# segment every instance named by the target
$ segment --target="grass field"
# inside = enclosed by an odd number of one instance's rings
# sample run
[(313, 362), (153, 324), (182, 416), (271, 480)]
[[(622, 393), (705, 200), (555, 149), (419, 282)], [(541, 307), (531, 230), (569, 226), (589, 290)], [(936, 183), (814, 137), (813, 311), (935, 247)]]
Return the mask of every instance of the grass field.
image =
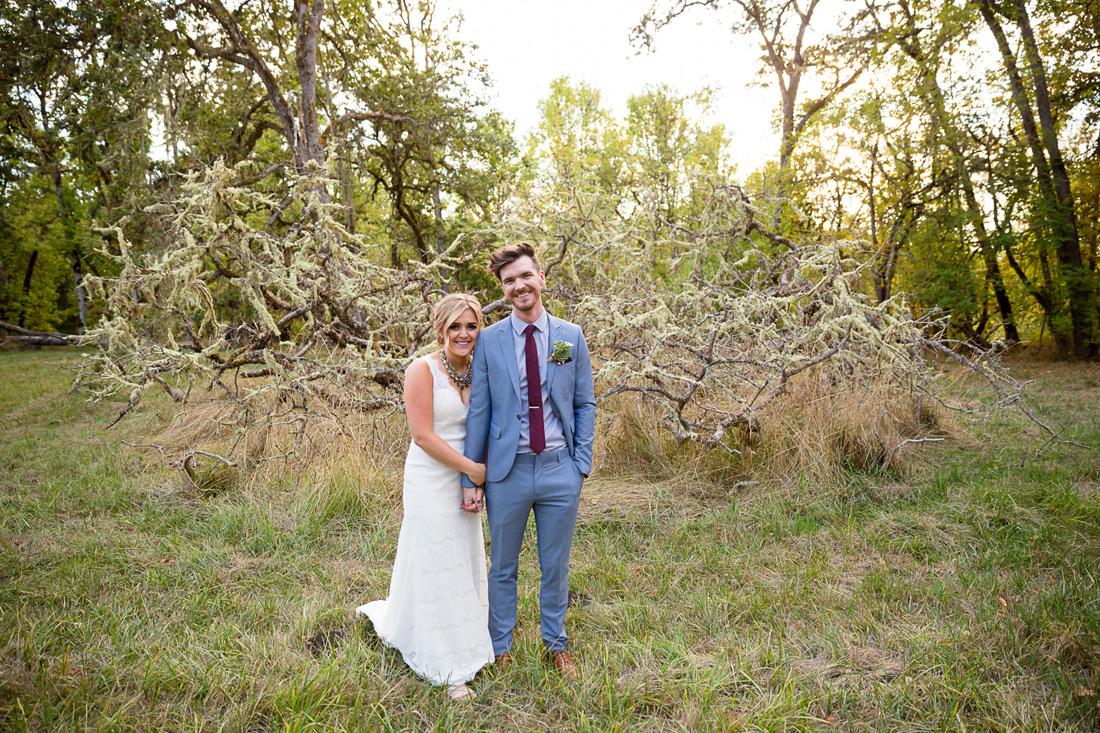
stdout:
[[(836, 486), (760, 484), (734, 493), (681, 481), (659, 482), (596, 475), (586, 486), (572, 561), (572, 605), (567, 624), (585, 678), (576, 684), (563, 683), (539, 654), (536, 561), (530, 542), (524, 552), (515, 662), (508, 675), (475, 679), (476, 703), (457, 705), (413, 675), (351, 612), (356, 605), (386, 595), (401, 509), (385, 496), (353, 512), (318, 512), (300, 498), (302, 487), (256, 487), (202, 500), (183, 489), (178, 473), (158, 468), (119, 440), (138, 441), (157, 417), (150, 409), (106, 432), (112, 405), (90, 405), (66, 392), (73, 352), (0, 352), (0, 729), (210, 730), (911, 730), (1096, 730), (1100, 723), (1100, 453), (1059, 447), (1034, 456), (1041, 442), (1007, 422), (985, 438), (926, 448), (924, 465), (908, 476), (853, 474)], [(1100, 446), (1100, 367), (1019, 364), (1013, 371), (1033, 379), (1044, 417), (1069, 426), (1067, 437)]]

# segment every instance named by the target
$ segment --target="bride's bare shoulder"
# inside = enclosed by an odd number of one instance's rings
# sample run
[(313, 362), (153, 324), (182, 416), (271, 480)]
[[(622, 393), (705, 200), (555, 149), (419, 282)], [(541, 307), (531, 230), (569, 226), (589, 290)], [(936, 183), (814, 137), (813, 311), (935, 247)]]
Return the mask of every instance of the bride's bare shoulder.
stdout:
[(429, 363), (430, 360), (434, 360), (438, 363), (438, 352), (434, 352), (414, 359), (408, 366), (405, 371), (406, 379), (410, 377), (430, 377), (431, 373), (431, 369)]

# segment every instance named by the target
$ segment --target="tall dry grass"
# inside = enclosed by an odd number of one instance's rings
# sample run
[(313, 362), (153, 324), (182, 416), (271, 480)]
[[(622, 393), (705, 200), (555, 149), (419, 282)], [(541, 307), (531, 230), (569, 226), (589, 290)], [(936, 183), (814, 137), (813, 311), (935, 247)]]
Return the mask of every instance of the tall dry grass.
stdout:
[[(700, 493), (725, 492), (741, 482), (758, 482), (773, 487), (807, 484), (832, 487), (852, 473), (876, 473), (896, 477), (907, 477), (920, 462), (924, 440), (959, 437), (954, 416), (918, 392), (908, 392), (887, 384), (838, 383), (817, 371), (793, 379), (788, 392), (757, 415), (754, 429), (740, 429), (738, 456), (687, 441), (679, 442), (659, 424), (660, 412), (638, 395), (618, 395), (600, 404), (594, 464), (598, 475), (634, 478), (644, 483), (674, 484)], [(383, 497), (392, 502), (399, 500), (403, 462), (410, 438), (403, 413), (363, 413), (319, 400), (290, 403), (268, 396), (255, 398), (249, 412), (265, 417), (238, 423), (239, 406), (223, 398), (191, 403), (149, 439), (175, 461), (194, 450), (218, 454), (237, 464), (229, 473), (221, 462), (198, 454), (193, 459), (200, 489), (253, 491), (268, 488), (294, 491), (302, 508), (323, 517), (361, 515)], [(185, 476), (180, 477), (186, 488), (194, 488)]]
[(281, 405), (278, 395), (255, 398), (245, 418), (258, 414), (263, 418), (242, 420), (240, 408), (226, 397), (191, 403), (148, 439), (163, 448), (170, 461), (177, 463), (194, 450), (212, 453), (234, 462), (229, 471), (221, 460), (198, 454), (192, 457), (194, 479), (181, 472), (182, 488), (210, 493), (233, 491), (256, 493), (272, 489), (292, 491), (300, 508), (322, 518), (344, 517), (353, 518), (372, 515), (380, 497), (390, 503), (399, 502), (403, 462), (409, 438), (404, 416), (401, 412), (366, 413), (319, 400)]
[(757, 415), (756, 426), (740, 430), (739, 456), (716, 449), (705, 450), (693, 443), (676, 441), (658, 425), (659, 412), (640, 399), (619, 399), (605, 411), (597, 466), (610, 473), (667, 481), (676, 477), (693, 479), (699, 486), (728, 489), (731, 484), (756, 481), (776, 487), (806, 481), (816, 485), (834, 485), (851, 473), (880, 473), (907, 477), (917, 466), (923, 440), (954, 438), (960, 434), (954, 416), (920, 393), (903, 391), (892, 385), (836, 384), (816, 372), (805, 374), (793, 381), (788, 393)]

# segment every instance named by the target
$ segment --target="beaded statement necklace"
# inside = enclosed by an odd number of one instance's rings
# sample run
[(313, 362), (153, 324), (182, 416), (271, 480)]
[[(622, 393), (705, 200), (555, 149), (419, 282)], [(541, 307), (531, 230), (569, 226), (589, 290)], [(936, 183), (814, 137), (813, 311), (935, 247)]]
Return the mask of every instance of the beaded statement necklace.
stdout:
[(468, 361), (467, 370), (461, 374), (458, 373), (446, 356), (443, 350), (440, 350), (440, 357), (449, 376), (453, 382), (457, 385), (460, 390), (470, 387), (472, 380), (472, 359)]

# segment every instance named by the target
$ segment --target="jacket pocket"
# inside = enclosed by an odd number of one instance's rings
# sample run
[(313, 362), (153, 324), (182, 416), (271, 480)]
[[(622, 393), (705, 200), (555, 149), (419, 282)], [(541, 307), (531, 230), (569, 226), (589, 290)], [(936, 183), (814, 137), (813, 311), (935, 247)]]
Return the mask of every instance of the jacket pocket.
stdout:
[(502, 429), (498, 425), (491, 423), (489, 432), (491, 437), (495, 440), (500, 438), (502, 433)]

